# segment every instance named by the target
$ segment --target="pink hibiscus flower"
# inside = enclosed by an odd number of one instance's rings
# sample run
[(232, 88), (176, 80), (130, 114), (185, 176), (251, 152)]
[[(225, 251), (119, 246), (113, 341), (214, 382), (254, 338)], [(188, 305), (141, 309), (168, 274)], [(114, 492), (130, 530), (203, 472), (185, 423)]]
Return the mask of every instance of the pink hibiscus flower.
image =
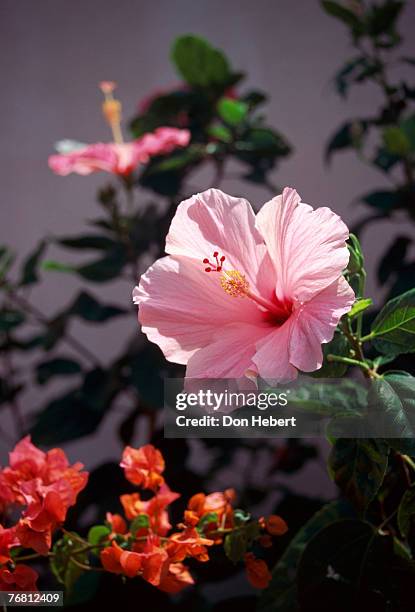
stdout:
[(117, 142), (89, 144), (69, 152), (50, 156), (48, 162), (50, 167), (55, 173), (63, 176), (73, 173), (84, 175), (88, 175), (94, 172), (103, 171), (122, 176), (128, 176), (141, 164), (147, 163), (152, 156), (168, 154), (177, 147), (185, 147), (189, 143), (190, 133), (186, 130), (167, 127), (162, 127), (131, 142)]
[(148, 269), (133, 292), (134, 302), (139, 305), (139, 320), (150, 341), (159, 345), (168, 360), (187, 365), (186, 376), (190, 378), (240, 378), (253, 372), (267, 380), (286, 381), (295, 379), (299, 371), (311, 372), (322, 366), (322, 344), (331, 341), (339, 319), (353, 306), (354, 293), (342, 275), (349, 256), (346, 244), (348, 229), (339, 217), (325, 206), (316, 210), (302, 202), (294, 189), (285, 187), (283, 194), (266, 203), (256, 216), (247, 200), (232, 197), (212, 188), (179, 204), (165, 243), (167, 255)]

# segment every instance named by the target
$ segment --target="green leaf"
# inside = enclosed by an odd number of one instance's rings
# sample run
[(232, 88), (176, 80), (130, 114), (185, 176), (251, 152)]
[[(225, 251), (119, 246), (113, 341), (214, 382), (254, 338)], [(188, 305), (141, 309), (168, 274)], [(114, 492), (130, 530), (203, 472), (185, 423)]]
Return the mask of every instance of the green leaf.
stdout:
[(387, 0), (379, 5), (372, 5), (371, 9), (368, 13), (367, 18), (368, 31), (371, 36), (376, 37), (382, 34), (391, 32), (398, 17), (405, 4), (402, 0)]
[(375, 191), (361, 197), (361, 200), (373, 208), (374, 208), (383, 213), (389, 213), (398, 208), (402, 200), (400, 193), (396, 191), (386, 190), (380, 191)]
[(33, 253), (28, 256), (23, 263), (22, 267), (21, 278), (19, 284), (22, 286), (27, 286), (35, 283), (39, 281), (38, 272), (38, 268), (40, 260), (45, 250), (46, 246), (46, 241), (41, 241)]
[(349, 319), (353, 319), (373, 305), (373, 300), (370, 298), (361, 298), (357, 299), (352, 308), (347, 314), (347, 315)]
[(347, 370), (348, 365), (338, 362), (331, 362), (326, 359), (329, 354), (340, 356), (348, 356), (350, 351), (349, 343), (346, 337), (339, 332), (336, 332), (332, 340), (329, 342), (322, 345), (323, 351), (323, 364), (321, 368), (311, 374), (313, 378), (341, 378)]
[(42, 263), (41, 268), (46, 271), (60, 272), (67, 273), (72, 273), (75, 271), (75, 267), (69, 264), (68, 264), (54, 260), (44, 260)]
[(188, 84), (193, 86), (208, 87), (220, 87), (224, 89), (231, 79), (231, 74), (227, 59), (221, 51), (212, 47), (206, 40), (200, 37), (191, 35), (186, 35), (177, 38), (173, 44), (172, 53), (172, 59), (178, 71)]
[(267, 589), (262, 592), (257, 608), (258, 612), (294, 612), (298, 611), (297, 602), (296, 572), (301, 555), (309, 541), (326, 526), (341, 518), (354, 517), (354, 511), (347, 501), (335, 501), (324, 506), (297, 532), (273, 570), (272, 579)]
[(81, 386), (72, 389), (53, 399), (41, 410), (37, 414), (31, 432), (36, 444), (55, 445), (89, 435), (98, 428), (115, 398), (124, 386), (125, 382), (121, 377), (119, 364), (118, 363), (106, 370), (97, 367), (86, 374)]
[(413, 485), (408, 489), (406, 490), (401, 500), (398, 510), (398, 524), (401, 535), (405, 538), (409, 535), (410, 530), (413, 520), (415, 516), (415, 485)]
[(366, 133), (368, 128), (368, 121), (364, 120), (357, 120), (345, 122), (331, 138), (326, 148), (325, 159), (327, 163), (329, 163), (333, 153), (342, 150), (349, 148), (361, 148), (362, 140)]
[(134, 518), (130, 525), (130, 532), (134, 537), (138, 530), (144, 529), (148, 529), (150, 526), (150, 520), (148, 515), (143, 513), (141, 514), (140, 514)]
[(232, 134), (230, 130), (226, 126), (219, 124), (214, 124), (208, 128), (208, 132), (211, 137), (216, 139), (222, 142), (228, 143), (232, 141)]
[(224, 545), (224, 550), (227, 557), (235, 564), (242, 560), (245, 553), (252, 545), (256, 539), (260, 536), (260, 529), (259, 524), (256, 520), (251, 522), (241, 522), (238, 528), (229, 533), (225, 538)]
[(329, 576), (337, 576), (336, 582), (333, 578), (333, 588), (338, 584), (356, 584), (363, 569), (362, 564), (367, 561), (367, 557), (374, 542), (376, 534), (372, 525), (363, 521), (348, 519), (336, 521), (326, 526), (313, 537), (302, 554), (299, 564), (297, 576), (300, 606), (303, 606), (310, 596), (314, 593), (318, 593)]
[[(58, 581), (65, 586), (66, 593), (70, 594), (76, 582), (83, 573), (82, 569), (72, 561), (70, 557), (83, 546), (78, 540), (79, 536), (75, 533), (70, 533), (64, 535), (61, 539), (56, 542), (52, 550), (54, 555), (50, 560), (50, 565), (53, 573)], [(76, 553), (76, 560), (82, 563), (87, 562), (87, 552)]]
[(0, 332), (8, 332), (14, 329), (23, 324), (25, 320), (25, 316), (23, 312), (6, 308), (0, 310)]
[(217, 108), (219, 115), (223, 120), (226, 123), (232, 126), (237, 126), (246, 118), (249, 108), (247, 104), (243, 102), (236, 100), (224, 97), (219, 100)]
[(241, 159), (249, 161), (253, 156), (256, 160), (260, 156), (268, 157), (285, 156), (289, 154), (291, 149), (283, 136), (274, 130), (267, 128), (253, 128), (247, 130), (235, 144), (236, 151)]
[(358, 33), (362, 31), (362, 25), (358, 17), (354, 12), (343, 5), (333, 1), (329, 0), (322, 0), (321, 4), (326, 13), (338, 19), (348, 26), (351, 27), (354, 32)]
[(347, 62), (335, 75), (335, 82), (338, 93), (345, 98), (349, 88), (352, 83), (361, 83), (378, 73), (380, 68), (379, 62), (373, 61), (364, 56), (359, 56)]
[(198, 531), (202, 531), (210, 524), (214, 523), (218, 523), (218, 514), (215, 512), (210, 512), (205, 514), (204, 514), (197, 525), (197, 527)]
[(42, 385), (48, 382), (52, 378), (56, 376), (65, 376), (77, 374), (81, 372), (81, 367), (79, 363), (73, 359), (57, 357), (49, 360), (43, 361), (36, 366), (36, 377), (38, 384)]
[(126, 314), (128, 311), (117, 306), (113, 305), (104, 305), (97, 301), (95, 297), (85, 291), (81, 291), (80, 293), (68, 310), (68, 315), (70, 314), (78, 316), (84, 320), (89, 322), (102, 323), (114, 317)]
[(323, 417), (330, 416), (338, 416), (342, 415), (357, 416), (366, 408), (366, 390), (360, 385), (354, 382), (345, 379), (331, 383), (315, 383), (305, 384), (291, 391), (289, 402), (289, 407), (299, 410), (314, 413)]
[(412, 289), (407, 292), (389, 301), (382, 309), (373, 322), (371, 328), (371, 333), (374, 338), (374, 346), (382, 354), (398, 355), (415, 351), (415, 289)]
[(332, 479), (359, 511), (364, 512), (377, 493), (383, 481), (386, 472), (388, 460), (388, 446), (380, 440), (368, 439), (337, 439), (334, 444), (328, 460), (329, 471)]
[(244, 530), (236, 530), (226, 535), (224, 543), (224, 550), (226, 555), (230, 560), (231, 562), (235, 564), (242, 560), (247, 550), (247, 542)]
[(94, 234), (92, 235), (85, 235), (77, 237), (62, 237), (56, 240), (57, 243), (67, 248), (81, 250), (106, 250), (113, 249), (117, 244), (115, 241), (105, 236)]
[(393, 155), (401, 156), (405, 156), (409, 153), (411, 149), (411, 145), (410, 141), (408, 137), (402, 129), (398, 126), (389, 126), (383, 129), (383, 141), (387, 151)]
[(384, 147), (380, 147), (377, 151), (376, 155), (373, 160), (374, 165), (380, 169), (385, 172), (389, 172), (397, 163), (401, 161), (401, 158), (397, 155), (392, 154)]
[(89, 529), (87, 538), (89, 543), (93, 546), (98, 546), (102, 540), (107, 538), (110, 535), (111, 531), (107, 526), (103, 525), (95, 525)]
[(364, 266), (364, 258), (362, 250), (359, 239), (354, 234), (350, 234), (348, 240), (347, 245), (349, 252), (349, 260), (347, 270), (348, 275), (354, 275), (359, 274)]
[(379, 434), (386, 438), (389, 446), (405, 454), (415, 455), (415, 380), (413, 376), (402, 374), (390, 374), (386, 373), (383, 378), (373, 381), (368, 396), (369, 411), (373, 414), (375, 421), (373, 428), (376, 434), (376, 425), (379, 429)]
[(118, 248), (112, 251), (109, 251), (107, 255), (91, 263), (83, 265), (77, 268), (76, 271), (81, 277), (89, 281), (96, 282), (106, 282), (117, 278), (120, 276), (127, 261), (126, 254), (123, 248)]

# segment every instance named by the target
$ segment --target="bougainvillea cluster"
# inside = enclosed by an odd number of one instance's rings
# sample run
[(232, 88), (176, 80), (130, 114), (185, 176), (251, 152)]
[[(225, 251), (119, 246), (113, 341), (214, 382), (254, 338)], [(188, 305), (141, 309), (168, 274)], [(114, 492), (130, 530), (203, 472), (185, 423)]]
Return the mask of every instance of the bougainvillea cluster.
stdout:
[[(249, 516), (233, 507), (236, 495), (233, 489), (208, 494), (198, 493), (192, 496), (188, 502), (182, 521), (173, 530), (170, 522), (168, 508), (180, 495), (169, 488), (163, 477), (165, 464), (161, 453), (150, 444), (138, 449), (127, 447), (124, 452), (121, 463), (127, 479), (133, 484), (151, 492), (152, 496), (144, 500), (139, 492), (122, 495), (120, 499), (126, 516), (107, 514), (107, 521), (111, 531), (107, 543), (100, 554), (102, 564), (108, 571), (130, 577), (138, 575), (164, 592), (175, 593), (194, 582), (184, 560), (193, 558), (201, 562), (209, 562), (209, 549), (215, 545), (235, 546), (230, 539), (243, 530), (247, 545), (259, 541), (268, 534), (281, 535), (286, 532), (287, 526), (281, 517), (274, 516), (252, 522)], [(248, 579), (256, 588), (265, 588), (270, 578), (270, 573), (264, 561), (255, 557), (253, 552), (241, 551), (240, 559), (245, 558)], [(267, 546), (268, 540), (262, 541)]]
[[(107, 513), (105, 525), (93, 525), (86, 538), (63, 529), (68, 508), (76, 503), (77, 494), (87, 485), (88, 475), (79, 462), (71, 466), (62, 450), (56, 448), (45, 453), (31, 443), (30, 437), (26, 437), (11, 451), (9, 465), (0, 471), (0, 490), (1, 514), (4, 525), (0, 527), (0, 590), (36, 590), (37, 571), (21, 561), (44, 556), (49, 557), (55, 576), (67, 586), (61, 568), (63, 558), (66, 567), (72, 562), (81, 571), (105, 571), (131, 578), (140, 577), (162, 591), (175, 594), (195, 582), (185, 562), (191, 558), (201, 562), (208, 562), (210, 547), (223, 545), (227, 556), (234, 562), (244, 560), (248, 579), (255, 588), (265, 588), (271, 576), (265, 561), (253, 553), (253, 548), (266, 548), (273, 544), (271, 537), (284, 534), (288, 529), (282, 517), (274, 516), (254, 520), (245, 512), (234, 507), (236, 495), (233, 489), (208, 494), (198, 493), (192, 496), (188, 502), (182, 521), (173, 528), (169, 514), (169, 506), (181, 496), (170, 489), (163, 476), (165, 463), (160, 451), (150, 444), (139, 448), (126, 447), (120, 464), (128, 481), (141, 490), (132, 493), (122, 494), (120, 500), (125, 515)], [(53, 543), (53, 536), (62, 528), (63, 535)], [(29, 556), (25, 549), (32, 549)], [(17, 510), (18, 518), (13, 520)]]
[(3, 525), (0, 525), (0, 588), (8, 590), (34, 590), (37, 575), (34, 570), (23, 564), (15, 564), (11, 552), (18, 547), (31, 549), (40, 555), (46, 556), (51, 549), (53, 533), (63, 525), (69, 508), (75, 504), (78, 494), (87, 484), (88, 476), (81, 463), (70, 465), (66, 456), (62, 449), (52, 449), (45, 453), (32, 444), (29, 435), (16, 445), (9, 458), (9, 465), (0, 471), (0, 509)]

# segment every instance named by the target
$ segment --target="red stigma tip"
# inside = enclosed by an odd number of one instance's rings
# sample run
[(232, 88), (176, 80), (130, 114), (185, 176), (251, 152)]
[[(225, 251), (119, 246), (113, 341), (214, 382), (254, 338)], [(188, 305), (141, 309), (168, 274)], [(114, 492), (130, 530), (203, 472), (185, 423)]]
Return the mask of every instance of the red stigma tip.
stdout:
[(219, 253), (216, 251), (213, 253), (213, 257), (217, 257)]
[(210, 266), (209, 268), (208, 266), (206, 269), (205, 267), (205, 272), (210, 272), (211, 270)]
[(209, 262), (208, 258), (204, 258), (203, 261), (204, 264), (208, 264)]

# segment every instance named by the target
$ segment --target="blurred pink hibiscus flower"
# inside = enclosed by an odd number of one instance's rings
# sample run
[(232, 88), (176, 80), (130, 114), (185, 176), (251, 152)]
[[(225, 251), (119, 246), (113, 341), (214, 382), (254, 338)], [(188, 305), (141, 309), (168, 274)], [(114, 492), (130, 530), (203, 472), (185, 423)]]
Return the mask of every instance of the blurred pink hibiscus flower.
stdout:
[(103, 171), (122, 176), (128, 176), (141, 164), (147, 163), (151, 157), (158, 155), (166, 155), (178, 147), (185, 147), (189, 143), (190, 133), (186, 130), (168, 127), (160, 127), (153, 132), (145, 134), (140, 138), (131, 142), (120, 142), (98, 143), (81, 146), (72, 151), (50, 156), (48, 162), (50, 167), (56, 174), (65, 175), (72, 173), (83, 175), (88, 175), (94, 172)]
[(267, 202), (256, 215), (246, 200), (229, 196), (219, 190), (210, 189), (179, 204), (165, 243), (168, 256), (156, 261), (141, 278), (133, 293), (134, 302), (139, 305), (139, 320), (150, 341), (159, 345), (168, 360), (187, 365), (186, 376), (190, 378), (239, 378), (254, 373), (268, 380), (287, 381), (295, 379), (299, 371), (315, 371), (322, 366), (322, 344), (331, 341), (339, 319), (351, 308), (355, 295), (342, 275), (349, 258), (347, 246), (348, 229), (339, 216), (326, 207), (315, 209), (302, 202), (294, 189), (286, 187), (282, 194)]

